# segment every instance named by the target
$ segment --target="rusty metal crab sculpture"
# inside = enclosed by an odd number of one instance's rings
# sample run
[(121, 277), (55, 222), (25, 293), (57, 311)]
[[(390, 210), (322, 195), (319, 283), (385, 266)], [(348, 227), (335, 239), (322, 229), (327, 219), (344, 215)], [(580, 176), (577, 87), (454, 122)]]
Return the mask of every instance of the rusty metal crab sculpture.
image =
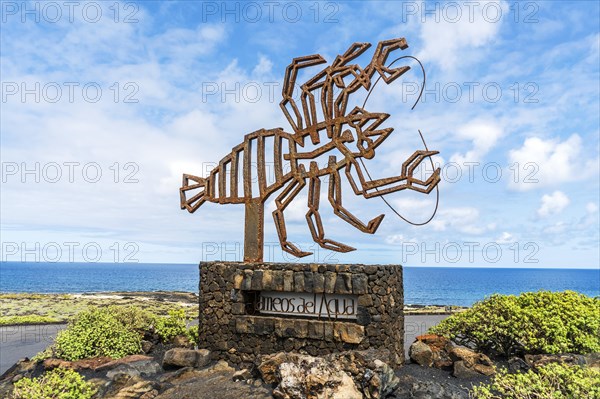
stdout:
[[(378, 44), (370, 63), (365, 68), (349, 63), (371, 47), (371, 43), (353, 43), (344, 54), (337, 56), (333, 62), (300, 86), (301, 111), (292, 96), (299, 70), (325, 63), (325, 59), (319, 54), (295, 58), (286, 70), (280, 106), (294, 131), (289, 133), (280, 128), (259, 130), (245, 135), (243, 142), (233, 148), (205, 178), (184, 173), (180, 196), (180, 207), (194, 213), (205, 201), (223, 204), (245, 204), (245, 229), (244, 262), (261, 262), (263, 257), (264, 202), (274, 193), (280, 191), (275, 200), (276, 207), (273, 216), (282, 249), (298, 258), (312, 254), (300, 249), (288, 240), (284, 215), (285, 208), (308, 186), (308, 200), (306, 218), (313, 240), (324, 248), (340, 252), (348, 252), (355, 249), (326, 237), (319, 211), (320, 203), (321, 177), (328, 176), (328, 199), (335, 215), (365, 233), (374, 234), (384, 217), (383, 213), (365, 223), (348, 211), (342, 204), (341, 178), (345, 175), (355, 195), (371, 198), (407, 189), (429, 194), (441, 180), (439, 167), (424, 181), (418, 179), (412, 174), (424, 159), (439, 152), (418, 149), (403, 163), (400, 175), (376, 180), (367, 179), (357, 159), (372, 159), (375, 155), (375, 150), (393, 132), (393, 128), (379, 128), (390, 114), (369, 112), (359, 106), (347, 111), (349, 96), (360, 89), (370, 90), (375, 72), (388, 85), (409, 70), (410, 66), (392, 68), (385, 65), (391, 52), (408, 48), (405, 38), (382, 41)], [(266, 182), (266, 140), (272, 140), (272, 155), (274, 171), (274, 182)], [(334, 151), (342, 156), (329, 155), (327, 164), (319, 166), (315, 159)], [(307, 138), (311, 140), (313, 148), (303, 152)], [(243, 179), (242, 193), (237, 185), (241, 172)], [(258, 190), (253, 190), (252, 180), (258, 181)], [(320, 94), (320, 109), (314, 96)], [(309, 162), (308, 169), (302, 162)]]

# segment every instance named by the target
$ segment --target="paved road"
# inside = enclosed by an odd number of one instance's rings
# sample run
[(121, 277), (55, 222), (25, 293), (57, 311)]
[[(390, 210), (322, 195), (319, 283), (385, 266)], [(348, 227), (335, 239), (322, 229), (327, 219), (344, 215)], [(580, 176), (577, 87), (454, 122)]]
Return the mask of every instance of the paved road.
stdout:
[[(66, 325), (62, 324), (58, 325), (41, 325), (0, 327), (0, 375), (20, 359), (24, 357), (31, 357), (44, 349), (51, 344), (58, 331), (64, 329)], [(428, 328), (438, 323), (447, 316), (445, 315), (407, 315), (405, 318), (405, 350), (408, 355), (408, 348), (414, 340), (415, 336), (425, 333)]]
[(31, 357), (44, 349), (52, 343), (57, 332), (65, 328), (66, 324), (58, 324), (54, 325), (40, 325), (18, 326), (12, 326), (0, 327), (0, 375), (20, 359), (24, 357)]
[(442, 320), (448, 317), (450, 315), (405, 315), (405, 323), (404, 346), (406, 357), (408, 360), (408, 350), (410, 346), (414, 341), (416, 336), (425, 334), (429, 328), (438, 324)]

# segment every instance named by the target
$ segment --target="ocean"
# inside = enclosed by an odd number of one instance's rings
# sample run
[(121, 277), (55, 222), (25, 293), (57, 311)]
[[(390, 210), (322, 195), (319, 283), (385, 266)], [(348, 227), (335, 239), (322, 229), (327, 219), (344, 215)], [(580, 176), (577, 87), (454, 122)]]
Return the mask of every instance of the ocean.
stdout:
[[(522, 292), (544, 290), (557, 291), (572, 290), (591, 296), (600, 296), (600, 270), (578, 269), (541, 269), (492, 268), (412, 267), (404, 267), (404, 286), (405, 304), (427, 304), (468, 306), (494, 293), (511, 294), (518, 294)], [(198, 292), (198, 265), (180, 264), (102, 263), (40, 263), (0, 262), (0, 292), (72, 293), (118, 291), (177, 291)]]

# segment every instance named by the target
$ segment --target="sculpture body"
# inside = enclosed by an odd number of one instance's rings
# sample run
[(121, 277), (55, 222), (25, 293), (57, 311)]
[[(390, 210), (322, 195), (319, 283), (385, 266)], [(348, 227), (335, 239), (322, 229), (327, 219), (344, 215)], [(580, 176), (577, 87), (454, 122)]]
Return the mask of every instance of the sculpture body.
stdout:
[[(289, 133), (280, 128), (266, 130), (262, 129), (246, 135), (243, 142), (233, 148), (206, 178), (185, 174), (180, 192), (181, 208), (193, 213), (206, 201), (222, 204), (245, 204), (245, 229), (244, 262), (261, 262), (263, 257), (264, 202), (277, 192), (273, 217), (282, 249), (299, 258), (311, 253), (302, 251), (288, 240), (283, 212), (299, 193), (307, 188), (308, 196), (306, 219), (314, 241), (324, 248), (340, 252), (351, 252), (354, 248), (326, 237), (319, 211), (320, 203), (321, 177), (328, 176), (328, 199), (335, 215), (365, 233), (374, 234), (385, 215), (380, 215), (365, 223), (344, 208), (341, 193), (341, 178), (345, 176), (355, 194), (369, 198), (409, 189), (429, 194), (440, 182), (439, 167), (424, 181), (415, 178), (412, 174), (424, 159), (439, 152), (418, 149), (403, 164), (400, 175), (378, 180), (368, 180), (358, 162), (359, 158), (372, 159), (375, 155), (375, 150), (393, 131), (392, 127), (380, 128), (389, 115), (384, 113), (374, 113), (357, 106), (347, 113), (349, 96), (361, 88), (370, 90), (375, 71), (387, 85), (409, 70), (408, 66), (393, 68), (384, 66), (391, 51), (408, 48), (405, 38), (384, 41), (379, 43), (371, 61), (365, 68), (349, 63), (369, 48), (370, 43), (355, 43), (343, 54), (301, 86), (301, 112), (292, 96), (297, 74), (300, 69), (326, 63), (319, 54), (294, 59), (286, 71), (280, 106), (293, 129), (293, 133)], [(274, 181), (267, 182), (266, 150), (272, 162)], [(329, 155), (327, 165), (319, 164), (315, 159)], [(311, 140), (313, 149), (307, 150), (307, 139)], [(320, 102), (318, 106), (314, 95), (320, 93)], [(253, 189), (252, 181), (257, 182), (258, 189)], [(240, 177), (244, 187), (239, 187)]]

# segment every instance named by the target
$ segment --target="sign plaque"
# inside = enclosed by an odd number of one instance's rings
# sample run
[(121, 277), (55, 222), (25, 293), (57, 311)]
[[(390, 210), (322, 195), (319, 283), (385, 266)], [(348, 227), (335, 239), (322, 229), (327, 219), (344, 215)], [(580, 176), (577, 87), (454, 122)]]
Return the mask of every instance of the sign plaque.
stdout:
[(358, 295), (352, 295), (313, 293), (285, 292), (265, 291), (260, 293), (259, 297), (255, 304), (255, 310), (261, 314), (265, 314), (283, 316), (310, 317), (328, 320), (343, 319), (356, 319), (357, 315), (357, 309)]

